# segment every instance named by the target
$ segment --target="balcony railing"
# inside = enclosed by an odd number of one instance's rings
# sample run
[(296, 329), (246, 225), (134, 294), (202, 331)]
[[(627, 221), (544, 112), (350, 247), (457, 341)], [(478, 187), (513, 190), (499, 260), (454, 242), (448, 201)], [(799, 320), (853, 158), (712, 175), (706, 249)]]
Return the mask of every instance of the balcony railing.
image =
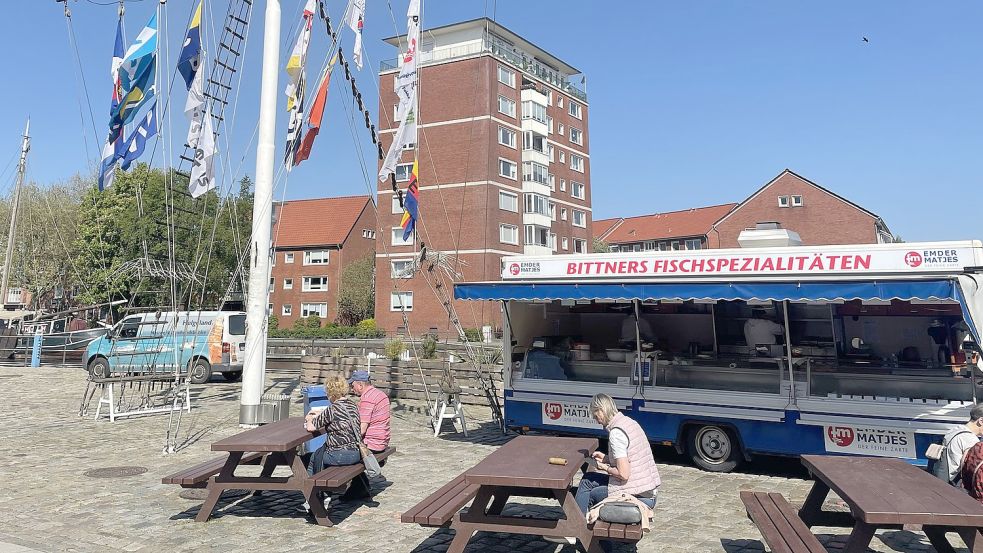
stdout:
[[(587, 101), (587, 93), (567, 80), (564, 80), (532, 59), (523, 56), (503, 48), (498, 44), (483, 39), (482, 43), (473, 43), (452, 47), (438, 48), (428, 52), (420, 52), (419, 62), (426, 63), (456, 59), (487, 52), (532, 76), (550, 84), (583, 101)], [(399, 67), (398, 57), (380, 62), (380, 72), (395, 70)]]

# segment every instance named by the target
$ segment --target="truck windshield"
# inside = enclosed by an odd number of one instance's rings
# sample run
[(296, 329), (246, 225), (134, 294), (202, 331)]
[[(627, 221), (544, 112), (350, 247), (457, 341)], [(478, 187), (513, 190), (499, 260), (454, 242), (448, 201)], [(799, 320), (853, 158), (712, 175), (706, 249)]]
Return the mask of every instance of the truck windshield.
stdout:
[(231, 315), (229, 318), (229, 334), (234, 335), (246, 335), (246, 315)]

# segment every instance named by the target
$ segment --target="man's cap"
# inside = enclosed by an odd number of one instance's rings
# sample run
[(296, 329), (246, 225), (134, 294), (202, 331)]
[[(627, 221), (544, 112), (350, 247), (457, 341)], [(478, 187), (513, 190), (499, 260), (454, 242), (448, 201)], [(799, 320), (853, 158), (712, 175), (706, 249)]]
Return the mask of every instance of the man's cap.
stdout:
[(350, 385), (355, 382), (369, 382), (370, 378), (369, 373), (363, 370), (357, 370), (359, 371), (354, 371), (348, 379), (348, 384)]

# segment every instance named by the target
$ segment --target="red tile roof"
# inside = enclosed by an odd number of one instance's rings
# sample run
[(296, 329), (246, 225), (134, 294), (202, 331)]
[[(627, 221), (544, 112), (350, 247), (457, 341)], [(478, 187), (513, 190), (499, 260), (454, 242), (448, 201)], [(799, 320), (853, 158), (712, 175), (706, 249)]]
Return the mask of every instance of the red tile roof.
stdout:
[(664, 213), (659, 213), (634, 217), (597, 220), (593, 222), (594, 235), (609, 243), (619, 244), (650, 240), (657, 240), (701, 236), (706, 235), (714, 224), (737, 206), (736, 202), (718, 205)]
[(370, 201), (368, 195), (286, 201), (275, 205), (275, 217), (272, 238), (276, 248), (337, 245), (342, 245), (354, 227), (359, 217)]

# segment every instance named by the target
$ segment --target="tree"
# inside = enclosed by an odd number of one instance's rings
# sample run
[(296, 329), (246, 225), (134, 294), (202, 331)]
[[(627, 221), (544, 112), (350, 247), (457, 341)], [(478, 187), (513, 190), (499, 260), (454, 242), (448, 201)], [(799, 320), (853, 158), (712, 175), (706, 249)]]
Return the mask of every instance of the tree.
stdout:
[(595, 237), (592, 244), (592, 252), (597, 253), (606, 253), (611, 251), (610, 245), (604, 241), (599, 238)]
[(342, 274), (338, 298), (338, 312), (337, 321), (340, 325), (351, 326), (358, 324), (362, 320), (372, 318), (374, 314), (375, 300), (375, 281), (374, 277), (375, 261), (373, 255), (367, 255), (354, 261), (346, 267)]

